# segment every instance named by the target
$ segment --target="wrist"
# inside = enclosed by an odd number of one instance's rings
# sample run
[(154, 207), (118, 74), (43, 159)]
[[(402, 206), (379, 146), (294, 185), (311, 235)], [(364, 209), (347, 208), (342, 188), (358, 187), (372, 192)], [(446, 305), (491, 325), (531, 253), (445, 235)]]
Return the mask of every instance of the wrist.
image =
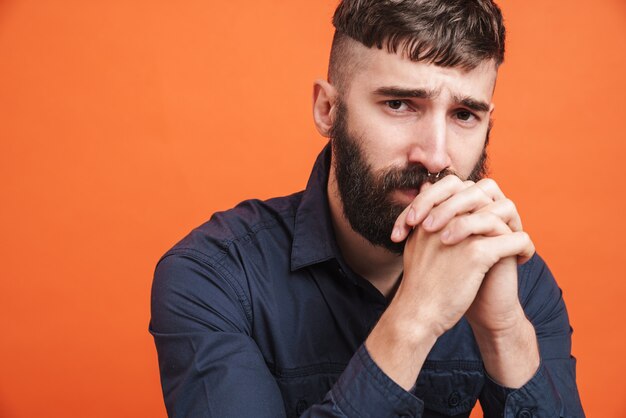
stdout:
[(527, 331), (526, 327), (530, 324), (521, 305), (517, 304), (517, 306), (507, 313), (501, 313), (490, 318), (488, 323), (479, 319), (474, 318), (466, 314), (466, 318), (471, 327), (474, 334), (477, 338), (489, 339), (494, 341), (505, 340), (513, 337), (521, 332)]
[(514, 326), (496, 331), (480, 329), (473, 331), (482, 356), (486, 372), (492, 379), (501, 385), (511, 388), (519, 388), (529, 381), (536, 372), (540, 364), (540, 356), (534, 326), (525, 318)]
[(402, 284), (385, 312), (388, 318), (393, 320), (394, 325), (408, 338), (412, 340), (421, 342), (428, 341), (434, 344), (438, 338), (448, 330), (442, 323), (441, 319), (438, 316), (443, 310), (428, 305), (428, 301), (419, 301), (411, 294), (403, 291)]
[(391, 305), (383, 315), (366, 340), (365, 345), (372, 359), (385, 374), (403, 388), (408, 391), (415, 384), (417, 377), (428, 354), (437, 340), (437, 336), (426, 327), (414, 319), (394, 309)]
[(425, 321), (421, 321), (409, 313), (399, 309), (392, 303), (384, 313), (368, 338), (368, 342), (372, 340), (380, 339), (381, 343), (388, 347), (404, 348), (408, 351), (417, 353), (423, 351), (429, 352), (439, 336)]

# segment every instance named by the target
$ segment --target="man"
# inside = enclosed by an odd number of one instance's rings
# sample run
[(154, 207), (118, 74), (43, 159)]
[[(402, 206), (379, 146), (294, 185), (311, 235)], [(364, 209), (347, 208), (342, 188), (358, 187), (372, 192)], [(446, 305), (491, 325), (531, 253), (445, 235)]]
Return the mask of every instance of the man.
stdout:
[(504, 29), (499, 8), (489, 0), (343, 0), (336, 12), (328, 81), (318, 80), (314, 86), (314, 121), (319, 132), (331, 141), (318, 157), (305, 192), (263, 202), (251, 200), (216, 215), (177, 244), (159, 261), (154, 278), (151, 330), (157, 345), (166, 407), (170, 416), (251, 417), (432, 417), (449, 416), (468, 417), (478, 398), (487, 417), (584, 417), (575, 382), (575, 361), (571, 355), (571, 330), (561, 293), (544, 262), (537, 256), (515, 208), (492, 179), (483, 178), (497, 70), (504, 57)]

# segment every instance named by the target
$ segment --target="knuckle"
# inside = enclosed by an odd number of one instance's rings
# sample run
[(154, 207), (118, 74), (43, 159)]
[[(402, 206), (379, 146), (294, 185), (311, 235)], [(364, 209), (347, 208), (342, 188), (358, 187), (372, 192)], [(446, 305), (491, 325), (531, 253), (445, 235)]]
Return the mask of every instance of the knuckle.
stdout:
[(485, 258), (486, 250), (484, 243), (480, 240), (474, 240), (469, 247), (469, 255), (470, 259), (474, 262), (480, 262)]
[(452, 186), (458, 186), (458, 185), (463, 183), (461, 179), (457, 176), (453, 174), (449, 174), (443, 179)]
[(451, 225), (454, 229), (458, 229), (466, 231), (467, 230), (471, 228), (472, 224), (468, 216), (463, 216), (455, 218), (452, 222), (451, 220)]
[(498, 187), (497, 183), (493, 179), (489, 178), (484, 178), (478, 182), (478, 184), (486, 189), (493, 189)]
[(445, 227), (442, 231), (448, 231), (449, 235), (455, 236), (459, 234), (459, 233), (463, 233), (465, 229), (462, 224), (461, 220), (457, 218), (450, 221)]
[(489, 211), (483, 212), (482, 211), (481, 215), (483, 218), (484, 222), (494, 226), (498, 225), (503, 222), (502, 221), (500, 217), (496, 214), (492, 212)]
[(502, 202), (503, 206), (505, 206), (506, 210), (512, 212), (517, 212), (517, 208), (514, 202), (510, 199), (509, 198), (505, 198)]
[(477, 265), (481, 265), (490, 267), (494, 265), (498, 260), (498, 256), (494, 253), (485, 240), (475, 240), (472, 244), (470, 254), (470, 258), (471, 262)]

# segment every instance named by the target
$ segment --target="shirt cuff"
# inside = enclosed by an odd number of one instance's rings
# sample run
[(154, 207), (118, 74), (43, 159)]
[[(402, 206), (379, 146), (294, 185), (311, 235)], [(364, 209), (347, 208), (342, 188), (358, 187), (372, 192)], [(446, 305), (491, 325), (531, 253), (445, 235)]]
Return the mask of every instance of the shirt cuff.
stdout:
[(526, 418), (549, 417), (561, 417), (562, 407), (561, 399), (551, 378), (547, 369), (541, 363), (535, 375), (524, 385), (517, 389), (513, 389), (501, 386), (495, 382), (485, 373), (485, 399), (490, 405), (486, 406), (491, 410), (503, 410), (502, 416), (506, 418)]
[(331, 393), (337, 405), (347, 417), (377, 418), (382, 417), (422, 417), (424, 405), (423, 401), (406, 391), (386, 375), (372, 359), (364, 345), (361, 345), (332, 389)]

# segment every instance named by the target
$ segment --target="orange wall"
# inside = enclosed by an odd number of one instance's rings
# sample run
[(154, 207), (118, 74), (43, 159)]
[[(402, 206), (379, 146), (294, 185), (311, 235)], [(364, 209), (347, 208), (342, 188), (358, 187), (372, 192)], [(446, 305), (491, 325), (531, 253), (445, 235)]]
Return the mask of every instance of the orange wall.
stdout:
[[(245, 2), (134, 0), (89, 1), (79, 0), (0, 0), (0, 237), (0, 417), (164, 416), (154, 347), (148, 332), (150, 279), (157, 258), (191, 228), (206, 220), (214, 210), (227, 208), (244, 198), (280, 195), (303, 188), (312, 162), (324, 142), (314, 130), (310, 115), (311, 81), (325, 74), (335, 0)], [(626, 93), (626, 3), (622, 0), (501, 0), (509, 31), (508, 56), (498, 81), (496, 120), (491, 149), (493, 175), (518, 205), (526, 227), (563, 288), (575, 329), (574, 352), (579, 360), (578, 379), (584, 405), (589, 417), (625, 417), (626, 339), (623, 335), (626, 286), (623, 263), (626, 207), (622, 180), (626, 147), (624, 100)]]

